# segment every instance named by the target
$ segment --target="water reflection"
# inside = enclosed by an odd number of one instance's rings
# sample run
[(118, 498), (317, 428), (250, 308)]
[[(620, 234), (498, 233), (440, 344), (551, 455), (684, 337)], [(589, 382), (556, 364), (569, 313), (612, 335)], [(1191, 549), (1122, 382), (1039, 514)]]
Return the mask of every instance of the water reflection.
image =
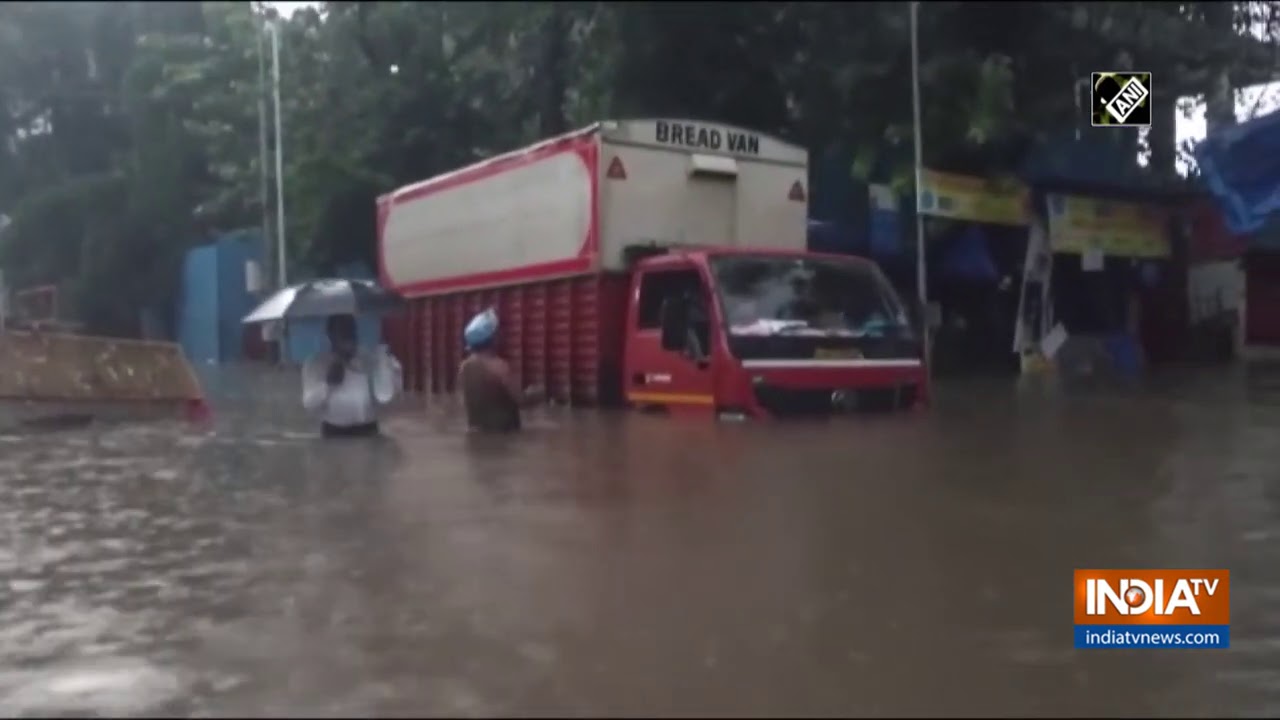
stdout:
[[(431, 404), (386, 421), (387, 438), (324, 443), (298, 407), (292, 375), (224, 371), (210, 386), (224, 388), (214, 427), (100, 426), (58, 435), (0, 439), (0, 712), (23, 714), (476, 715), (509, 714), (1123, 715), (1263, 714), (1280, 704), (1276, 491), (1280, 402), (1238, 376), (1199, 374), (1141, 389), (1060, 392), (987, 383), (952, 387), (932, 415), (846, 422), (726, 425), (620, 414), (551, 410), (532, 418), (523, 436), (495, 438), (467, 434), (451, 409)], [(1077, 652), (1071, 649), (1070, 572), (1080, 566), (1225, 566), (1233, 571), (1233, 649), (1226, 652)]]

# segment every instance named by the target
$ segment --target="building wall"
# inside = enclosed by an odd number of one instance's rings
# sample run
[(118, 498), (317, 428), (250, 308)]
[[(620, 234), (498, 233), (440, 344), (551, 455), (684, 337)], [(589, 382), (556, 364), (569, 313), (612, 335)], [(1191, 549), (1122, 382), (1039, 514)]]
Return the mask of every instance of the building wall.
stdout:
[(1245, 263), (1246, 280), (1244, 310), (1244, 341), (1247, 347), (1262, 349), (1266, 348), (1273, 352), (1280, 351), (1280, 252), (1269, 252), (1255, 251), (1246, 256)]

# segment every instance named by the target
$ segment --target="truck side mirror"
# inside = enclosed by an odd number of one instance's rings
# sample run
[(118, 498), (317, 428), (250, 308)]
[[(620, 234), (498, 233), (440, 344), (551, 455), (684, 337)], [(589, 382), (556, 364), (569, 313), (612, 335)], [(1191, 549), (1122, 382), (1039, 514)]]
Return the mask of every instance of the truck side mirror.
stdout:
[(662, 304), (661, 317), (661, 345), (664, 350), (675, 352), (681, 352), (685, 350), (688, 342), (689, 318), (689, 305), (685, 300), (677, 298), (669, 298)]

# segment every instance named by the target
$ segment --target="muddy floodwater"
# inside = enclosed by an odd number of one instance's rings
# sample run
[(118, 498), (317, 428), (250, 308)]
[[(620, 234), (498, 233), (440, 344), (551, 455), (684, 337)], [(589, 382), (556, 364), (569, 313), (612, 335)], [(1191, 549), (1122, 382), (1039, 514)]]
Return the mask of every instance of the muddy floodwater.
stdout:
[[(207, 378), (218, 409), (213, 428), (113, 424), (38, 435), (0, 436), (0, 714), (341, 716), (408, 715), (1045, 715), (1276, 716), (1280, 711), (1280, 376), (1223, 370), (1181, 372), (1137, 388), (1052, 391), (1001, 381), (954, 381), (929, 414), (824, 423), (732, 424), (556, 410), (536, 414), (521, 438), (470, 438), (448, 408), (409, 409), (384, 422), (389, 438), (322, 443), (299, 408), (295, 375), (225, 369)], [(1199, 567), (1231, 569), (1232, 627), (1230, 650), (1073, 650), (1072, 569), (1079, 567)]]

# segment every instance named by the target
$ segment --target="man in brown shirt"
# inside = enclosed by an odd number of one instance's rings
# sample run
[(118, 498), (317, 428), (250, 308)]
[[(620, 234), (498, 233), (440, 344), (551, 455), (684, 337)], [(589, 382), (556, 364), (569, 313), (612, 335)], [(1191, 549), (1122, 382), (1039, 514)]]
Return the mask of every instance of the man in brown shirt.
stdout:
[(491, 344), (486, 343), (481, 347), (473, 347), (469, 355), (461, 365), (459, 373), (459, 384), (461, 388), (469, 427), (474, 430), (499, 433), (521, 430), (519, 400), (521, 393), (508, 363), (493, 352)]
[(493, 346), (493, 339), (474, 343), (469, 347), (470, 353), (461, 365), (459, 373), (459, 385), (462, 391), (468, 424), (471, 429), (482, 432), (497, 433), (515, 432), (521, 429), (520, 406), (537, 400), (541, 393), (536, 387), (522, 390), (509, 364), (497, 354)]

